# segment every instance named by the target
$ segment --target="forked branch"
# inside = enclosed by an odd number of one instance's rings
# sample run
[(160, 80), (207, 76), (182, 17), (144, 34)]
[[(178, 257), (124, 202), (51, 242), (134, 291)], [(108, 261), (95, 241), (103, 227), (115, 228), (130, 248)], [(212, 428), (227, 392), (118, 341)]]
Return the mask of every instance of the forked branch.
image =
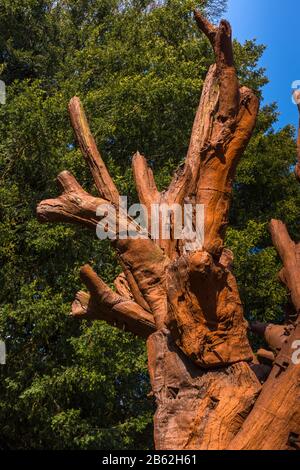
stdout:
[(88, 264), (81, 268), (81, 279), (89, 290), (90, 294), (82, 292), (77, 293), (75, 300), (72, 305), (72, 315), (78, 317), (93, 320), (104, 320), (109, 324), (125, 331), (129, 331), (145, 339), (156, 330), (153, 316), (148, 312), (143, 309), (133, 301), (119, 295), (112, 290), (93, 270)]
[(239, 98), (239, 90), (238, 81), (234, 65), (232, 41), (232, 32), (230, 24), (224, 20), (221, 21), (218, 27), (213, 26), (208, 20), (201, 15), (199, 11), (195, 11), (195, 18), (199, 28), (207, 37), (211, 43), (214, 51), (216, 62), (216, 67), (218, 83), (220, 87), (220, 98), (218, 112), (218, 119), (223, 119), (234, 118), (238, 112)]
[(167, 193), (167, 198), (177, 202), (189, 200), (205, 206), (205, 238), (204, 249), (215, 255), (221, 255), (228, 220), (232, 189), (236, 168), (240, 158), (252, 134), (256, 121), (259, 105), (259, 101), (253, 92), (245, 87), (239, 88), (237, 76), (233, 60), (232, 42), (230, 25), (225, 21), (221, 21), (219, 27), (212, 26), (199, 12), (195, 12), (195, 17), (200, 30), (207, 36), (213, 47), (215, 54), (216, 64), (211, 67), (207, 75), (203, 88), (200, 102), (196, 115), (193, 127), (188, 151), (184, 167), (175, 174)]
[[(167, 191), (158, 193), (152, 172), (143, 156), (137, 152), (133, 159), (133, 171), (140, 201), (150, 212), (153, 203), (169, 210), (171, 204), (179, 204), (181, 214), (185, 202), (203, 204), (205, 211), (205, 237), (203, 250), (195, 243), (190, 252), (182, 240), (178, 241), (172, 232), (170, 241), (160, 235), (152, 241), (148, 234), (144, 237), (124, 237), (119, 224), (115, 229), (115, 238), (112, 242), (125, 276), (116, 280), (117, 293), (104, 283), (88, 265), (81, 269), (81, 277), (90, 293), (78, 292), (72, 307), (72, 314), (78, 317), (104, 320), (113, 325), (149, 339), (147, 343), (151, 381), (158, 406), (157, 416), (161, 421), (156, 428), (156, 440), (158, 448), (180, 448), (184, 449), (225, 448), (241, 426), (260, 390), (260, 384), (249, 366), (253, 356), (246, 334), (247, 327), (235, 279), (231, 271), (232, 253), (224, 250), (224, 239), (236, 166), (253, 130), (258, 109), (258, 100), (248, 88), (240, 88), (234, 66), (230, 24), (223, 20), (217, 28), (196, 12), (197, 24), (211, 42), (215, 55), (215, 64), (211, 66), (204, 84), (199, 107), (196, 115), (185, 163), (176, 173)], [(98, 224), (97, 208), (108, 203), (114, 205), (107, 218), (124, 215), (119, 206), (119, 194), (104, 164), (91, 133), (80, 100), (76, 97), (71, 100), (69, 107), (70, 116), (79, 146), (89, 166), (101, 197), (97, 198), (87, 193), (67, 171), (58, 176), (64, 192), (60, 197), (42, 202), (38, 207), (38, 220), (79, 223), (94, 230)], [(125, 219), (126, 226), (133, 221)]]
[(62, 222), (82, 225), (92, 230), (95, 230), (98, 222), (96, 212), (97, 214), (97, 208), (104, 204), (108, 204), (106, 200), (94, 197), (87, 193), (80, 185), (72, 174), (67, 171), (64, 171), (57, 176), (58, 184), (63, 192), (58, 198), (45, 200), (40, 203), (37, 208), (37, 216), (39, 221), (43, 223), (50, 222)]

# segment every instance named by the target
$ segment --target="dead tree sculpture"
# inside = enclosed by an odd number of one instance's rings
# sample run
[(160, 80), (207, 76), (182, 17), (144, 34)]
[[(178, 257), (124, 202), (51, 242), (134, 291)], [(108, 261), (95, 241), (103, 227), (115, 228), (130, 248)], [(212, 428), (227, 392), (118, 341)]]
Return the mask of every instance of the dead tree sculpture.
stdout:
[[(203, 249), (190, 252), (186, 250), (184, 241), (145, 238), (124, 240), (117, 236), (113, 244), (124, 272), (115, 281), (115, 291), (105, 284), (88, 265), (81, 268), (81, 278), (90, 293), (78, 292), (72, 307), (72, 315), (83, 318), (100, 319), (146, 339), (150, 379), (157, 406), (154, 422), (155, 449), (285, 449), (299, 447), (300, 423), (299, 399), (300, 366), (291, 363), (293, 341), (300, 338), (300, 328), (298, 319), (285, 330), (262, 326), (262, 330), (273, 346), (274, 352), (265, 353), (269, 366), (259, 363), (252, 351), (247, 338), (248, 325), (245, 320), (236, 281), (231, 269), (233, 254), (223, 246), (236, 167), (253, 131), (259, 107), (258, 99), (250, 89), (239, 86), (233, 58), (231, 26), (223, 19), (217, 28), (209, 23), (199, 12), (195, 12), (196, 23), (211, 43), (215, 57), (215, 64), (210, 67), (204, 84), (184, 166), (178, 169), (168, 189), (162, 193), (157, 190), (152, 171), (147, 165), (145, 157), (138, 153), (133, 156), (133, 171), (140, 202), (148, 208), (153, 204), (203, 204), (205, 208), (205, 236)], [(91, 134), (84, 111), (78, 98), (74, 96), (69, 105), (70, 118), (79, 146), (89, 166), (99, 193), (99, 197), (90, 196), (68, 171), (64, 171), (57, 177), (63, 193), (59, 198), (42, 201), (36, 209), (40, 222), (64, 222), (80, 224), (94, 231), (99, 220), (95, 213), (100, 205), (112, 203), (117, 213), (121, 215), (118, 191), (107, 170)], [(296, 312), (300, 311), (300, 247), (291, 241), (283, 224), (273, 220), (271, 228), (274, 243), (285, 265), (281, 277), (291, 292)]]

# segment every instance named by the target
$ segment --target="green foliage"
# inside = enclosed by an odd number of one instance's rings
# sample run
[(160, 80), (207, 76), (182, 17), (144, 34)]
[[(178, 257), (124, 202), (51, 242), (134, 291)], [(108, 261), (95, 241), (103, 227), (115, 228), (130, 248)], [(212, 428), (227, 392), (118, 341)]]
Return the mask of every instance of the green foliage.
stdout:
[(286, 301), (286, 293), (282, 286), (278, 283), (277, 276), (281, 267), (274, 248), (269, 246), (262, 248), (260, 244), (266, 235), (267, 229), (266, 224), (258, 222), (254, 220), (250, 220), (244, 229), (229, 228), (227, 234), (227, 242), (235, 254), (235, 274), (237, 277), (240, 293), (243, 300), (245, 311), (248, 319), (253, 320), (277, 322), (282, 319), (282, 307)]
[(268, 229), (268, 224), (272, 218), (282, 219), (287, 225), (290, 233), (294, 240), (299, 240), (300, 228), (299, 222), (300, 204), (300, 189), (293, 172), (296, 158), (295, 139), (295, 130), (289, 126), (276, 132), (271, 128), (276, 121), (277, 113), (275, 104), (262, 108), (254, 135), (242, 159), (238, 169), (234, 187), (233, 204), (231, 210), (231, 226), (227, 234), (227, 243), (233, 250), (235, 254), (235, 271), (246, 312), (247, 318), (270, 322), (281, 322), (285, 315), (285, 310), (289, 302), (286, 292), (278, 281), (277, 275), (282, 266), (273, 246)]
[[(184, 159), (194, 115), (207, 68), (213, 61), (210, 45), (197, 31), (191, 13), (197, 2), (190, 0), (170, 0), (153, 2), (149, 0), (61, 0), (57, 1), (27, 0), (23, 2), (0, 0), (0, 78), (7, 82), (7, 104), (0, 107), (0, 276), (1, 293), (0, 337), (6, 340), (8, 352), (7, 365), (0, 368), (0, 448), (90, 449), (147, 448), (152, 446), (152, 404), (146, 397), (149, 388), (143, 342), (101, 323), (80, 323), (67, 316), (75, 293), (81, 287), (78, 274), (80, 265), (90, 262), (109, 284), (120, 271), (108, 242), (100, 242), (85, 230), (63, 225), (39, 225), (35, 217), (35, 207), (40, 200), (57, 195), (55, 178), (62, 169), (70, 170), (87, 190), (95, 192), (90, 175), (74, 141), (66, 109), (69, 99), (76, 93), (84, 103), (96, 139), (120, 192), (135, 202), (136, 196), (130, 168), (131, 156), (138, 149), (145, 154), (154, 170), (158, 185), (162, 189), (166, 186), (173, 171)], [(277, 133), (272, 131), (277, 111), (272, 106), (262, 110), (255, 136), (239, 168), (231, 216), (232, 226), (228, 233), (228, 244), (236, 251), (235, 267), (248, 316), (267, 319), (281, 318), (287, 296), (275, 279), (280, 262), (271, 246), (266, 224), (271, 217), (280, 217), (287, 221), (295, 237), (298, 231), (299, 191), (291, 173), (295, 152), (293, 131), (289, 127)], [(266, 80), (263, 70), (256, 67), (264, 48), (249, 40), (243, 45), (235, 43), (236, 61), (241, 82), (252, 87), (259, 93)], [(222, 0), (206, 1), (208, 13), (215, 19), (227, 3)]]
[(0, 411), (3, 425), (1, 439), (3, 447), (16, 448), (47, 448), (51, 449), (94, 448), (126, 448), (139, 447), (136, 440), (140, 439), (145, 443), (149, 437), (147, 430), (151, 421), (151, 412), (144, 398), (149, 388), (146, 377), (146, 364), (143, 345), (130, 337), (99, 322), (89, 325), (85, 322), (80, 325), (75, 325), (73, 320), (67, 317), (68, 307), (61, 294), (55, 294), (49, 288), (40, 290), (37, 281), (22, 289), (21, 298), (15, 308), (8, 304), (2, 309), (0, 326), (2, 334), (6, 332), (9, 349), (6, 368), (2, 373)]

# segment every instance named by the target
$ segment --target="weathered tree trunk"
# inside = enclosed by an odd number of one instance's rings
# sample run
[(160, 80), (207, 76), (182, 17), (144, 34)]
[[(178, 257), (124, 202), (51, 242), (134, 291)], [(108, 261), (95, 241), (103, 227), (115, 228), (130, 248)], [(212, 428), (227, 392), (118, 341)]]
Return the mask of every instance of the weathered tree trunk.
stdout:
[[(91, 133), (82, 107), (78, 98), (72, 98), (69, 109), (72, 125), (82, 152), (89, 166), (99, 193), (99, 198), (87, 194), (69, 172), (63, 172), (57, 177), (64, 193), (59, 198), (41, 202), (36, 210), (40, 222), (65, 222), (81, 224), (95, 231), (98, 223), (97, 208), (111, 203), (122, 220), (116, 231), (116, 239), (112, 242), (124, 272), (115, 281), (116, 292), (104, 283), (88, 265), (81, 269), (81, 277), (90, 293), (78, 292), (72, 307), (72, 316), (104, 320), (113, 325), (147, 339), (147, 347), (150, 379), (157, 406), (154, 422), (155, 445), (157, 449), (276, 449), (295, 448), (300, 434), (299, 394), (300, 367), (291, 363), (293, 341), (300, 338), (299, 323), (291, 323), (287, 336), (270, 328), (262, 328), (275, 345), (274, 367), (263, 389), (262, 384), (272, 368), (259, 363), (251, 350), (247, 337), (247, 326), (235, 278), (231, 270), (233, 254), (223, 246), (236, 167), (254, 129), (259, 106), (258, 98), (246, 87), (240, 88), (234, 66), (230, 25), (224, 20), (216, 28), (195, 11), (195, 18), (200, 29), (208, 38), (214, 50), (216, 63), (209, 69), (196, 115), (190, 143), (184, 166), (178, 169), (167, 191), (161, 193), (157, 190), (152, 172), (143, 156), (138, 153), (133, 157), (133, 171), (140, 202), (150, 211), (152, 204), (203, 204), (205, 211), (205, 234), (203, 247), (196, 243), (192, 252), (187, 246), (188, 240), (166, 239), (160, 234), (154, 238), (147, 234), (141, 239), (120, 237), (121, 226), (133, 222), (122, 213), (119, 206), (119, 194), (104, 164)], [(280, 223), (272, 222), (271, 226), (274, 243), (284, 263), (283, 278), (291, 292), (296, 311), (300, 312), (300, 250), (289, 238), (285, 229)], [(267, 353), (271, 366), (274, 354)]]

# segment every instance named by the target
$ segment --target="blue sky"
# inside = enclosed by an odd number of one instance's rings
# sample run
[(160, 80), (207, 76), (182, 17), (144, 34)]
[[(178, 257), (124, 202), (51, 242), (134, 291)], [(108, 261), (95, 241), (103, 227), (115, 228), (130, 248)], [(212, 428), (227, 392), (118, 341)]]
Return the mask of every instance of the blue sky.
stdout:
[(228, 0), (228, 10), (225, 16), (231, 22), (234, 36), (241, 42), (250, 39), (256, 38), (259, 43), (265, 44), (267, 48), (261, 61), (261, 65), (266, 68), (266, 73), (270, 82), (264, 89), (265, 102), (277, 102), (281, 114), (279, 120), (279, 127), (289, 124), (297, 125), (298, 117), (297, 110), (291, 99), (292, 82), (300, 79), (300, 45), (299, 34), (300, 0)]

